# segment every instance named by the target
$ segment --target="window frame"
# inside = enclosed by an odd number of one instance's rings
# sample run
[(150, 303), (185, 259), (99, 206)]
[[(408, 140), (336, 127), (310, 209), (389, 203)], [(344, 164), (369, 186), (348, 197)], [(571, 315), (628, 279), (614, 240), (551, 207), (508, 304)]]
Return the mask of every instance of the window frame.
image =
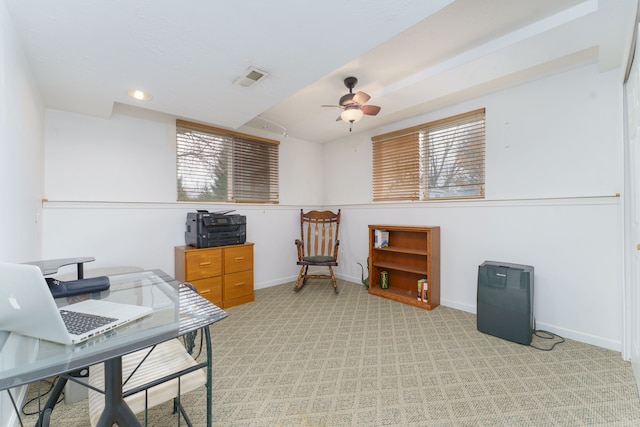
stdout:
[[(184, 120), (176, 119), (176, 178), (177, 194), (176, 198), (178, 202), (254, 203), (279, 204), (279, 141), (255, 136)], [(191, 183), (185, 186), (185, 178)], [(215, 181), (222, 180), (221, 186)]]
[(391, 202), (472, 199), (484, 199), (485, 193), (486, 110), (482, 108), (446, 118), (372, 137), (372, 202)]

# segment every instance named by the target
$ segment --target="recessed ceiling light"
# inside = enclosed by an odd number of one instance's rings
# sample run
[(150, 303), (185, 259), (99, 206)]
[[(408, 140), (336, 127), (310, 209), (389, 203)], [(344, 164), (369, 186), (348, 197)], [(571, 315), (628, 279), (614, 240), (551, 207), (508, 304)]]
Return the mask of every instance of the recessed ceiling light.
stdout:
[(151, 95), (141, 90), (135, 89), (131, 89), (133, 90), (127, 91), (128, 95), (138, 100), (142, 100), (144, 101), (152, 99)]

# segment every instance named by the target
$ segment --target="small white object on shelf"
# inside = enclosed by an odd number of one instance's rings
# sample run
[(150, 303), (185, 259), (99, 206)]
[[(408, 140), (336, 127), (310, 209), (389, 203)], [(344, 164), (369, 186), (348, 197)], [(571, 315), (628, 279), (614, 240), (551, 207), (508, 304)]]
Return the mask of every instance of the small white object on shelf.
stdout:
[(377, 248), (381, 248), (388, 247), (389, 243), (389, 232), (384, 230), (375, 230), (374, 235), (374, 247)]

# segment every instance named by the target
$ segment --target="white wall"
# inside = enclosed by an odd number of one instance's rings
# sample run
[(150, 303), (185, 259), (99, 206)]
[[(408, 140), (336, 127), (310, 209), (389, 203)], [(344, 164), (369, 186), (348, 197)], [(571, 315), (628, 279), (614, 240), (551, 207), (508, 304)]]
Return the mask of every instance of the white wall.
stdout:
[[(104, 119), (50, 109), (46, 110), (45, 194), (49, 201), (159, 202), (164, 203), (175, 203), (176, 197), (175, 117), (123, 104), (115, 104), (112, 117)], [(239, 129), (244, 132), (280, 140), (280, 204), (317, 204), (322, 202), (322, 179), (308, 179), (308, 177), (321, 177), (323, 172), (322, 155), (323, 145), (272, 134), (259, 132), (254, 129)]]
[[(357, 282), (367, 255), (367, 223), (391, 223), (442, 226), (442, 304), (474, 312), (477, 266), (485, 260), (531, 264), (536, 268), (535, 314), (538, 328), (552, 330), (567, 337), (619, 350), (622, 330), (622, 305), (621, 206), (616, 193), (622, 191), (622, 162), (621, 87), (619, 70), (600, 74), (595, 66), (589, 66), (408, 120), (323, 145), (283, 137), (280, 149), (280, 205), (230, 205), (248, 218), (248, 240), (256, 243), (255, 287), (259, 288), (289, 281), (296, 276), (294, 241), (299, 208), (324, 207), (343, 210), (339, 276)], [(96, 256), (95, 266), (133, 265), (173, 272), (173, 247), (183, 243), (185, 213), (197, 208), (226, 209), (229, 205), (175, 204), (174, 117), (118, 105), (111, 120), (103, 120), (48, 109), (46, 114), (45, 203), (43, 256)], [(486, 201), (391, 204), (371, 204), (371, 136), (483, 107), (487, 110), (487, 170)]]
[[(46, 110), (45, 196), (43, 257), (48, 258), (79, 256), (93, 256), (97, 261), (87, 265), (87, 269), (109, 266), (137, 266), (149, 269), (158, 268), (174, 274), (174, 246), (184, 245), (184, 237), (186, 213), (198, 209), (217, 210), (236, 209), (236, 213), (247, 216), (247, 240), (255, 243), (255, 288), (286, 282), (296, 275), (294, 239), (298, 236), (296, 225), (301, 206), (320, 206), (323, 198), (323, 181), (311, 177), (322, 177), (322, 145), (289, 138), (280, 138), (280, 205), (176, 203), (175, 140), (175, 117), (118, 104), (111, 119), (102, 119), (50, 109)], [(275, 139), (274, 134), (260, 134)]]
[[(42, 101), (5, 6), (4, 2), (0, 2), (0, 261), (11, 262), (22, 262), (41, 259), (41, 216), (44, 108)], [(16, 424), (17, 420), (12, 404), (3, 391), (0, 395), (0, 425), (4, 426)], [(26, 386), (11, 391), (19, 406), (26, 392)]]
[(341, 276), (360, 278), (360, 268), (355, 262), (365, 263), (367, 255), (367, 225), (373, 224), (437, 225), (441, 227), (441, 304), (447, 306), (475, 313), (477, 268), (485, 260), (531, 265), (535, 266), (535, 284), (534, 311), (538, 329), (550, 330), (564, 336), (608, 348), (619, 350), (622, 330), (622, 302), (619, 206), (618, 199), (601, 198), (593, 200), (576, 201), (564, 200), (542, 200), (495, 202), (442, 202), (429, 207), (414, 205), (391, 205), (380, 207), (341, 205), (343, 224), (341, 228)]
[[(174, 247), (185, 244), (184, 236), (186, 213), (198, 209), (206, 209), (212, 211), (236, 208), (236, 214), (247, 215), (247, 241), (254, 242), (254, 280), (256, 289), (290, 281), (297, 273), (294, 241), (299, 235), (299, 207), (226, 205), (200, 204), (181, 205), (156, 203), (142, 204), (107, 203), (63, 203), (51, 202), (44, 205), (44, 258), (83, 256), (94, 256), (97, 261), (85, 265), (86, 269), (115, 266), (135, 266), (147, 269), (161, 269), (169, 274), (174, 275)], [(61, 273), (74, 271), (72, 267), (66, 267)]]
[(326, 168), (324, 175), (326, 192), (325, 205), (371, 203), (371, 137), (377, 135), (481, 108), (486, 108), (486, 200), (588, 196), (611, 196), (622, 191), (622, 78), (620, 69), (599, 74), (596, 65), (581, 68), (529, 84), (519, 86), (448, 108), (345, 138), (326, 145), (324, 153)]
[[(622, 191), (622, 92), (620, 70), (599, 74), (595, 65), (497, 93), (469, 102), (329, 144), (325, 150), (325, 207), (342, 208), (341, 275), (359, 278), (360, 268), (356, 263), (364, 263), (367, 256), (367, 224), (437, 225), (441, 227), (441, 302), (445, 305), (475, 313), (477, 266), (487, 259), (535, 266), (535, 314), (538, 329), (547, 329), (568, 337), (620, 351), (622, 335), (622, 231), (620, 198), (614, 195)], [(486, 107), (486, 199), (482, 201), (443, 201), (397, 204), (371, 203), (371, 136), (465, 112)]]
[(41, 253), (40, 222), (42, 190), (43, 140), (44, 107), (32, 74), (14, 30), (13, 25), (3, 2), (0, 3), (0, 73), (0, 261), (22, 262), (39, 259)]
[(630, 50), (624, 88), (625, 92), (625, 108), (624, 112), (625, 138), (624, 217), (624, 247), (623, 252), (625, 263), (624, 294), (624, 319), (622, 356), (631, 362), (637, 385), (640, 387), (640, 254), (637, 246), (640, 241), (640, 203), (640, 183), (638, 179), (640, 166), (640, 159), (637, 147), (640, 141), (640, 74), (640, 62), (638, 61), (640, 53), (638, 23), (636, 22), (633, 38), (635, 42)]

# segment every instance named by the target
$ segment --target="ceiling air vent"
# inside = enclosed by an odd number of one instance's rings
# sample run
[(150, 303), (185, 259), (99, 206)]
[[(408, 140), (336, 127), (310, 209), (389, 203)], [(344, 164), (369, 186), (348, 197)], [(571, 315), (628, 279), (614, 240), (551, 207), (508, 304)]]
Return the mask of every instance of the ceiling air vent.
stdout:
[(239, 77), (234, 83), (236, 85), (248, 88), (251, 87), (268, 76), (268, 73), (260, 70), (253, 67), (249, 67), (243, 76)]

